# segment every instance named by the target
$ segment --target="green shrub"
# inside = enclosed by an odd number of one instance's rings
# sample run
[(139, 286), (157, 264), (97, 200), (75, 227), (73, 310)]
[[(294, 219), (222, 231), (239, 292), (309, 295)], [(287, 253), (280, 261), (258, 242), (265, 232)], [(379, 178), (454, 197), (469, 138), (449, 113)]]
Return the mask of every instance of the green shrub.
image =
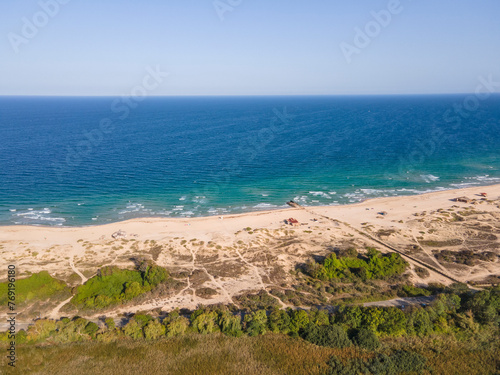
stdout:
[(215, 332), (219, 332), (220, 330), (218, 323), (218, 316), (217, 312), (213, 311), (205, 311), (199, 309), (194, 312), (191, 316), (191, 323), (192, 329), (196, 332), (204, 334), (214, 333)]
[(182, 317), (177, 314), (176, 316), (170, 316), (162, 322), (166, 328), (166, 336), (169, 337), (180, 336), (184, 334), (188, 330), (190, 322), (188, 318)]
[(385, 279), (403, 273), (408, 265), (400, 255), (396, 253), (392, 253), (383, 255), (378, 251), (370, 248), (366, 258), (359, 257), (345, 256), (338, 259), (335, 253), (330, 254), (321, 265), (310, 265), (308, 271), (312, 277), (322, 280), (341, 279), (351, 280), (355, 278), (364, 280), (373, 279)]
[(146, 340), (155, 340), (159, 338), (164, 335), (165, 335), (166, 331), (165, 327), (159, 321), (155, 320), (150, 320), (144, 328), (144, 333)]
[(309, 324), (303, 331), (302, 337), (307, 341), (319, 346), (329, 347), (344, 348), (352, 345), (352, 343), (343, 327), (338, 325), (320, 326), (313, 324)]
[[(70, 292), (65, 282), (56, 279), (50, 276), (50, 274), (46, 271), (41, 271), (41, 272), (34, 274), (27, 278), (16, 280), (16, 305), (22, 305), (27, 302), (39, 300), (45, 300), (59, 293)], [(7, 305), (8, 299), (8, 282), (0, 283), (0, 305)]]
[(377, 336), (373, 331), (366, 329), (361, 329), (356, 332), (356, 333), (353, 339), (353, 340), (356, 345), (368, 350), (373, 350), (377, 349), (380, 345), (380, 342)]
[(279, 310), (275, 309), (277, 310), (272, 311), (268, 318), (268, 323), (270, 331), (274, 333), (279, 333), (288, 334), (290, 331), (290, 326), (291, 320), (290, 316), (285, 310)]
[(246, 328), (246, 332), (251, 336), (255, 336), (259, 335), (264, 334), (268, 331), (268, 321), (267, 314), (265, 310), (258, 310), (258, 311), (245, 315)]
[(231, 313), (227, 311), (223, 311), (219, 313), (218, 322), (221, 332), (229, 336), (240, 337), (243, 333), (241, 324), (241, 320), (239, 316), (236, 316)]
[(136, 340), (144, 337), (142, 329), (139, 323), (133, 318), (124, 326), (123, 330), (124, 334), (129, 337)]
[(401, 292), (397, 294), (402, 297), (410, 297), (427, 296), (431, 295), (432, 291), (425, 289), (416, 287), (412, 285), (403, 285)]
[(332, 375), (372, 374), (396, 375), (401, 374), (418, 373), (422, 373), (426, 366), (426, 358), (417, 353), (408, 351), (398, 351), (389, 356), (385, 354), (380, 354), (371, 359), (363, 360), (360, 358), (356, 358), (346, 361), (342, 361), (337, 357), (332, 357), (329, 362), (329, 370), (327, 374)]
[(105, 267), (100, 270), (98, 275), (88, 280), (85, 284), (78, 287), (75, 295), (71, 301), (74, 305), (81, 308), (96, 309), (100, 309), (108, 307), (108, 306), (130, 300), (150, 290), (168, 277), (167, 271), (160, 267), (156, 266), (147, 267), (145, 272), (133, 270), (123, 270), (116, 267)]
[(97, 324), (93, 322), (89, 322), (85, 327), (85, 328), (84, 332), (89, 335), (92, 336), (98, 332), (99, 331), (99, 327)]

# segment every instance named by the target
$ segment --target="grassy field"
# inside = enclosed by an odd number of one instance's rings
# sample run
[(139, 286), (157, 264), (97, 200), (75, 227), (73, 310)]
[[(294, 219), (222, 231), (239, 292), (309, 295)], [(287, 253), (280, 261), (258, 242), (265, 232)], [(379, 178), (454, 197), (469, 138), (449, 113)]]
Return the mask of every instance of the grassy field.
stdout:
[[(42, 271), (42, 272), (34, 274), (27, 278), (16, 280), (16, 303), (21, 306), (26, 303), (37, 300), (44, 300), (55, 296), (61, 294), (69, 295), (69, 289), (65, 283), (50, 276), (47, 271)], [(7, 301), (8, 282), (0, 283), (0, 306), (7, 306)]]
[[(269, 375), (274, 374), (325, 374), (328, 370), (327, 362), (333, 355), (344, 361), (355, 358), (366, 359), (373, 357), (374, 353), (355, 347), (340, 349), (319, 347), (300, 339), (278, 334), (268, 334), (263, 336), (234, 338), (218, 334), (207, 335), (191, 334), (186, 336), (152, 342), (125, 340), (107, 344), (91, 342), (62, 345), (23, 345), (18, 347), (18, 360), (16, 369), (7, 368), (4, 359), (0, 363), (0, 373), (11, 374), (59, 374), (63, 375), (84, 374), (170, 374), (175, 375), (198, 374), (202, 375), (219, 374)], [(414, 350), (427, 357), (427, 364), (433, 369), (432, 374), (464, 374), (477, 375), (497, 374), (500, 368), (498, 344), (487, 345), (483, 342), (471, 340), (458, 341), (451, 337), (440, 337), (393, 339), (384, 340), (381, 352), (386, 351), (388, 347)]]

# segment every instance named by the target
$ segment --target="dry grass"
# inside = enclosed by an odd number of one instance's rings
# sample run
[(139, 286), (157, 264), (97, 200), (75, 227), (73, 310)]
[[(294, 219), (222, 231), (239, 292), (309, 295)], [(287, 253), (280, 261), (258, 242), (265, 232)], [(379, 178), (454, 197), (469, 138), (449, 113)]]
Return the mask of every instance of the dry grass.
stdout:
[[(327, 369), (327, 362), (333, 354), (343, 361), (355, 358), (366, 359), (372, 357), (372, 353), (353, 347), (342, 349), (319, 347), (299, 339), (277, 334), (268, 334), (263, 336), (234, 338), (216, 334), (209, 335), (191, 334), (191, 335), (151, 342), (125, 340), (112, 343), (101, 343), (91, 342), (76, 344), (58, 345), (18, 346), (18, 360), (16, 369), (6, 368), (5, 362), (0, 362), (0, 373), (17, 374), (47, 374), (62, 375), (85, 374), (128, 374), (209, 375), (213, 374), (236, 375), (273, 375), (324, 374)], [(433, 370), (432, 374), (464, 374), (476, 375), (495, 374), (500, 365), (498, 349), (489, 348), (485, 349), (479, 342), (457, 341), (451, 337), (442, 337), (385, 339), (382, 351), (387, 351), (387, 347), (414, 350), (425, 356)]]

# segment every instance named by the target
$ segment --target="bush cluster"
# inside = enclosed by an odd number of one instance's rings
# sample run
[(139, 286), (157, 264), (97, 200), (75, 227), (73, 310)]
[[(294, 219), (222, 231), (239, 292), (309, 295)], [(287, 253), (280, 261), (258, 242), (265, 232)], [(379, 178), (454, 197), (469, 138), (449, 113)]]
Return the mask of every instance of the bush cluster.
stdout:
[(383, 255), (374, 248), (369, 248), (366, 256), (356, 255), (351, 255), (339, 257), (334, 253), (327, 256), (322, 264), (318, 263), (309, 264), (308, 269), (308, 273), (313, 277), (324, 281), (335, 279), (350, 281), (357, 279), (365, 280), (376, 279), (386, 279), (399, 274), (403, 273), (408, 265), (400, 255), (396, 253), (392, 253)]
[(93, 309), (105, 308), (111, 305), (130, 300), (140, 295), (149, 291), (168, 278), (168, 273), (164, 268), (154, 265), (144, 267), (144, 271), (136, 270), (123, 270), (113, 266), (104, 267), (98, 273), (98, 275), (90, 279), (83, 285), (77, 287), (75, 295), (71, 301), (74, 305), (80, 308)]
[[(72, 319), (64, 318), (56, 322), (52, 320), (39, 320), (23, 334), (28, 342), (40, 342), (48, 339), (59, 342), (83, 341), (87, 340), (112, 341), (122, 337), (151, 340), (182, 335), (191, 332), (202, 334), (220, 333), (230, 336), (238, 337), (243, 335), (256, 336), (271, 332), (299, 336), (312, 343), (321, 346), (343, 348), (354, 344), (369, 350), (375, 350), (380, 345), (378, 337), (391, 336), (424, 336), (438, 333), (477, 333), (480, 329), (497, 330), (500, 326), (500, 288), (473, 293), (469, 292), (459, 295), (442, 293), (427, 307), (413, 306), (403, 311), (395, 307), (378, 307), (342, 306), (335, 313), (314, 309), (309, 311), (288, 309), (284, 310), (275, 309), (271, 311), (261, 310), (250, 312), (232, 312), (226, 307), (200, 307), (189, 315), (182, 315), (176, 310), (160, 319), (145, 315), (135, 315), (123, 327), (117, 328), (113, 319), (106, 319), (106, 327), (99, 327), (95, 323), (79, 317)], [(0, 334), (0, 341), (7, 340), (7, 334)]]
[[(47, 271), (41, 271), (41, 272), (33, 274), (27, 278), (21, 279), (17, 279), (16, 284), (16, 303), (20, 305), (24, 304), (24, 303), (36, 300), (44, 300), (61, 293), (68, 292), (70, 291), (65, 282), (51, 277)], [(8, 288), (8, 282), (0, 283), (0, 305), (7, 306)]]

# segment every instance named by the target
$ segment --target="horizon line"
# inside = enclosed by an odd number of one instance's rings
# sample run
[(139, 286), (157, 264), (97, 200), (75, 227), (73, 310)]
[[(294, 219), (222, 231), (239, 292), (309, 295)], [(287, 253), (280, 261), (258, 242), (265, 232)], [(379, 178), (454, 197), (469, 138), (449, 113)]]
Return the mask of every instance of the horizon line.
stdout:
[[(169, 98), (190, 97), (206, 97), (204, 98), (213, 97), (341, 97), (368, 96), (372, 97), (377, 96), (381, 97), (386, 96), (432, 96), (455, 95), (476, 95), (472, 92), (466, 92), (454, 93), (445, 92), (441, 93), (407, 93), (385, 94), (190, 94), (168, 95), (148, 95), (144, 97), (145, 99), (150, 98), (164, 98), (171, 97)], [(103, 95), (77, 95), (55, 94), (0, 94), (0, 98), (11, 97), (43, 97), (66, 98), (112, 98), (130, 96), (130, 95), (117, 94)], [(500, 93), (496, 92), (491, 93), (491, 95), (499, 95)]]

